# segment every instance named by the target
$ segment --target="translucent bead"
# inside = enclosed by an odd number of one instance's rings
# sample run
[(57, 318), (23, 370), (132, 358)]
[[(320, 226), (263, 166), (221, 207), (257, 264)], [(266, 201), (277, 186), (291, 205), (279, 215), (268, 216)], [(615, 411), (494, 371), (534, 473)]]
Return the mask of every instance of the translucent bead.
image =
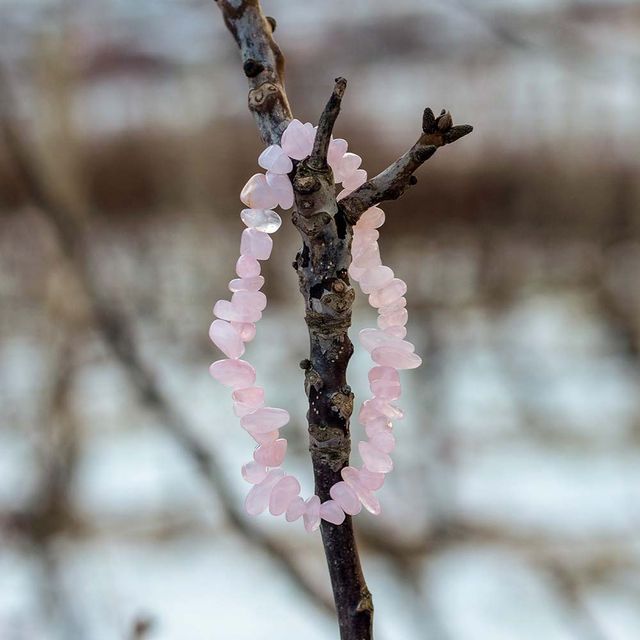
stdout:
[(253, 228), (259, 231), (270, 234), (275, 232), (280, 228), (282, 221), (279, 215), (271, 209), (243, 209), (240, 214), (243, 222), (247, 227)]

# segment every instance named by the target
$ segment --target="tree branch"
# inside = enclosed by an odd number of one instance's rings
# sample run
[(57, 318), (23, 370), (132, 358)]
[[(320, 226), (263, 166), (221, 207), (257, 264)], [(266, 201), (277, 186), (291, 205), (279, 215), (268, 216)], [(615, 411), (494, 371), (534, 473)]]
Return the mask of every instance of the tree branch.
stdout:
[(314, 142), (313, 150), (308, 160), (309, 167), (318, 170), (325, 170), (327, 167), (327, 155), (332, 133), (335, 123), (340, 111), (342, 97), (346, 89), (347, 82), (346, 79), (340, 77), (335, 79), (335, 86), (332, 94), (319, 120), (318, 126)]
[(264, 16), (259, 0), (216, 0), (223, 14), (225, 24), (234, 37), (241, 54), (244, 72), (249, 81), (248, 107), (253, 114), (263, 142), (267, 145), (279, 143), (282, 133), (292, 117), (284, 85), (284, 58), (272, 35), (275, 28), (275, 20)]
[(417, 142), (402, 156), (382, 172), (367, 182), (340, 201), (340, 206), (349, 222), (355, 224), (363, 212), (382, 201), (398, 199), (411, 186), (418, 182), (413, 173), (425, 162), (434, 155), (438, 148), (451, 143), (470, 133), (474, 128), (470, 125), (453, 125), (451, 114), (444, 109), (436, 119), (431, 108), (425, 108), (423, 115), (422, 127), (423, 132)]

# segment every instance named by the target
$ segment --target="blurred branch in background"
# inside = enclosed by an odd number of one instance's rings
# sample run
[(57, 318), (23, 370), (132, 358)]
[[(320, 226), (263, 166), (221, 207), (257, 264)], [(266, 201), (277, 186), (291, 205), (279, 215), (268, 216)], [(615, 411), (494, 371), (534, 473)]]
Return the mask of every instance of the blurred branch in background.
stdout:
[[(7, 148), (30, 196), (42, 215), (48, 219), (84, 293), (96, 327), (116, 359), (126, 371), (142, 399), (157, 415), (158, 425), (167, 430), (192, 461), (220, 501), (227, 519), (246, 540), (259, 548), (270, 557), (316, 606), (329, 613), (334, 607), (317, 590), (280, 545), (247, 524), (240, 510), (236, 507), (237, 501), (227, 484), (218, 462), (211, 451), (201, 443), (161, 389), (150, 370), (142, 361), (126, 319), (110, 302), (104, 299), (93, 278), (85, 238), (88, 213), (78, 210), (69, 212), (61, 207), (49, 191), (46, 178), (40, 174), (38, 164), (31, 159), (28, 147), (15, 124), (16, 115), (12, 107), (11, 90), (6, 75), (0, 72), (0, 124)], [(63, 475), (64, 484), (57, 491), (59, 474), (71, 474), (73, 467), (63, 465), (55, 468), (54, 481), (50, 486), (52, 503), (45, 506), (54, 509), (55, 515), (66, 512), (59, 507), (66, 504), (67, 477)]]

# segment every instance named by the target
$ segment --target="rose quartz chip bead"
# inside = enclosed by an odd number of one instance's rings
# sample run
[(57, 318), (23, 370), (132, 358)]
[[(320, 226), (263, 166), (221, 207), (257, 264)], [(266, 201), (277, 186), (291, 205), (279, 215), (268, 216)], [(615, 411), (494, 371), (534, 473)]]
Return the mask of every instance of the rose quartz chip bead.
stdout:
[(209, 334), (211, 340), (228, 358), (235, 359), (240, 358), (243, 354), (245, 350), (244, 344), (238, 332), (232, 327), (230, 323), (223, 320), (218, 319), (213, 321), (210, 327)]
[(379, 207), (371, 207), (362, 214), (356, 225), (356, 230), (367, 228), (377, 228), (383, 225), (385, 221), (385, 214)]
[(382, 511), (378, 500), (370, 489), (369, 490), (360, 479), (360, 472), (353, 467), (348, 466), (342, 469), (341, 474), (344, 480), (353, 490), (364, 507), (372, 514), (377, 515)]
[(253, 461), (252, 461), (243, 465), (241, 472), (244, 479), (251, 484), (257, 484), (266, 478), (268, 471), (265, 466)]
[(271, 209), (278, 204), (278, 199), (272, 188), (268, 183), (265, 175), (259, 173), (253, 175), (244, 186), (241, 192), (240, 198), (243, 203), (248, 207), (256, 209)]
[(292, 184), (288, 176), (270, 172), (267, 172), (266, 178), (267, 182), (278, 201), (279, 206), (284, 209), (288, 209), (293, 206), (294, 198), (294, 194)]
[(284, 409), (269, 407), (261, 407), (251, 413), (246, 415), (241, 418), (241, 426), (251, 433), (268, 433), (286, 425), (290, 421), (289, 413)]
[(356, 515), (361, 511), (362, 505), (355, 492), (345, 481), (339, 481), (330, 488), (330, 493), (331, 497), (347, 515)]
[(370, 471), (384, 474), (390, 472), (393, 468), (393, 462), (389, 455), (381, 451), (375, 447), (369, 442), (359, 442), (358, 446), (360, 454), (366, 468)]
[(279, 467), (283, 462), (286, 455), (287, 447), (287, 440), (283, 438), (279, 438), (272, 442), (260, 445), (254, 452), (254, 461), (267, 467)]
[(421, 358), (416, 354), (391, 346), (381, 346), (374, 349), (371, 354), (373, 361), (380, 365), (389, 366), (398, 369), (410, 369), (417, 368), (422, 362)]
[(241, 278), (247, 278), (259, 276), (261, 270), (260, 265), (256, 258), (250, 255), (241, 255), (236, 263), (236, 273)]
[(320, 509), (321, 505), (320, 500), (315, 494), (305, 501), (305, 509), (303, 515), (304, 527), (307, 532), (312, 532), (318, 529), (320, 525)]
[(210, 365), (209, 370), (212, 377), (224, 385), (236, 389), (252, 386), (256, 378), (256, 372), (252, 365), (245, 361), (237, 359), (226, 359), (216, 361)]
[(394, 277), (394, 273), (390, 268), (383, 265), (377, 265), (366, 269), (360, 278), (359, 282), (361, 290), (366, 294), (374, 293), (374, 291), (383, 287), (390, 283)]
[[(255, 307), (242, 302), (242, 299), (231, 300), (233, 301), (220, 300), (214, 305), (213, 312), (219, 319), (236, 322), (245, 323), (255, 322), (261, 318), (261, 311)], [(233, 296), (238, 295), (235, 292)]]
[(301, 497), (297, 496), (291, 501), (286, 510), (285, 517), (288, 522), (292, 522), (302, 517), (305, 511), (306, 507), (305, 501)]
[(300, 494), (300, 485), (298, 481), (294, 476), (286, 475), (277, 482), (271, 493), (269, 503), (269, 510), (272, 515), (276, 516), (284, 514), (292, 502)]
[(348, 144), (346, 140), (338, 138), (336, 139), (331, 139), (328, 150), (327, 159), (328, 164), (329, 164), (334, 172), (335, 177), (335, 172), (348, 149)]
[(263, 276), (250, 277), (233, 279), (230, 281), (228, 287), (231, 292), (244, 291), (257, 291), (261, 289), (265, 281)]
[(273, 244), (273, 242), (269, 234), (262, 232), (252, 228), (246, 228), (242, 233), (240, 250), (241, 254), (251, 256), (257, 260), (267, 260), (270, 256)]
[(358, 155), (353, 153), (344, 153), (341, 159), (336, 164), (334, 171), (334, 178), (337, 183), (342, 183), (357, 170), (360, 166), (362, 162), (362, 158)]
[(264, 511), (269, 504), (272, 491), (275, 486), (284, 475), (284, 472), (280, 469), (272, 469), (262, 481), (254, 485), (249, 492), (245, 500), (245, 509), (248, 514), (253, 516), (258, 515)]
[(249, 342), (255, 338), (256, 332), (256, 327), (255, 323), (249, 323), (233, 322), (229, 323), (237, 330), (244, 343)]
[(369, 302), (372, 307), (379, 308), (391, 304), (406, 294), (407, 288), (406, 283), (400, 279), (394, 277), (390, 282), (380, 289), (372, 293), (369, 297)]
[(246, 226), (268, 234), (273, 233), (279, 229), (283, 221), (277, 213), (269, 209), (243, 209), (241, 212), (241, 219)]
[(328, 500), (320, 505), (320, 517), (325, 520), (335, 525), (339, 525), (343, 523), (345, 519), (345, 513), (337, 502), (333, 500)]
[(261, 153), (258, 159), (259, 166), (276, 174), (287, 174), (293, 170), (293, 164), (290, 158), (280, 145), (270, 145)]
[(308, 123), (303, 125), (299, 120), (295, 119), (291, 121), (282, 135), (281, 142), (282, 149), (289, 157), (297, 160), (301, 160), (311, 154), (315, 137), (314, 127)]

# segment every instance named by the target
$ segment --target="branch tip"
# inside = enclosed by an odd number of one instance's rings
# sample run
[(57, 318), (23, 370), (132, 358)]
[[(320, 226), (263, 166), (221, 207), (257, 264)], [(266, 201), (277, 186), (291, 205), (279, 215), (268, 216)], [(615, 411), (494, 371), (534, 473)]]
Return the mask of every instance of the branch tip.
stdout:
[(451, 113), (443, 108), (437, 118), (432, 109), (428, 107), (423, 110), (422, 121), (422, 134), (413, 147), (381, 173), (371, 179), (341, 201), (340, 205), (350, 223), (355, 224), (363, 212), (370, 207), (383, 201), (399, 198), (409, 187), (418, 183), (413, 174), (421, 165), (434, 155), (438, 148), (456, 141), (472, 132), (474, 127), (466, 124), (454, 126)]
[(324, 170), (328, 169), (327, 158), (328, 149), (333, 129), (341, 108), (341, 101), (346, 89), (347, 84), (347, 80), (341, 76), (335, 79), (334, 88), (331, 95), (319, 120), (313, 148), (307, 164), (313, 169), (318, 170)]

